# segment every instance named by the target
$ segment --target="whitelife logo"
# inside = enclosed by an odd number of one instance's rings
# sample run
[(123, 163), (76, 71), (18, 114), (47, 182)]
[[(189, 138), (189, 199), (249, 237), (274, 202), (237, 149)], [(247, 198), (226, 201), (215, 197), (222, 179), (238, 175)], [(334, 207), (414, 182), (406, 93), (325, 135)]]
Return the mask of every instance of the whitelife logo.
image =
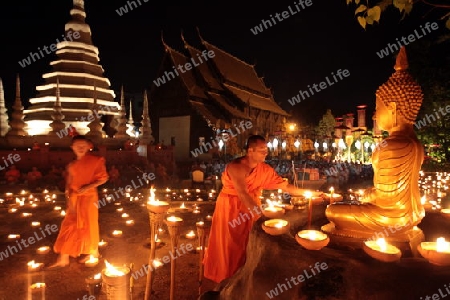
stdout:
[[(178, 73), (179, 70), (181, 73), (185, 73), (190, 70), (191, 70), (193, 66), (196, 67), (209, 60), (207, 59), (215, 57), (215, 55), (214, 51), (210, 50), (209, 51), (203, 50), (201, 57), (198, 53), (197, 56), (199, 63), (197, 63), (193, 56), (191, 59), (192, 64), (188, 62), (183, 65), (178, 65), (177, 67), (173, 66), (172, 67), (174, 70), (175, 74), (171, 71), (165, 71), (163, 76), (160, 77), (153, 81), (156, 86), (158, 87), (163, 84), (164, 84), (172, 79), (174, 79), (181, 74)], [(203, 56), (204, 62), (202, 59)], [(185, 69), (182, 68), (184, 67)], [(167, 77), (167, 82), (166, 80)]]

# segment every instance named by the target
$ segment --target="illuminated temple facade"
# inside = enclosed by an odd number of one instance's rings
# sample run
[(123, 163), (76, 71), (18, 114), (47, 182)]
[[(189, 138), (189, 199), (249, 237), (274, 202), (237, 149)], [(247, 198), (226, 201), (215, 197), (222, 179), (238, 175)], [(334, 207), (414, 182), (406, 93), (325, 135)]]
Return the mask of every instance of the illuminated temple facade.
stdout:
[[(120, 105), (114, 99), (116, 94), (110, 87), (110, 81), (103, 75), (104, 71), (99, 62), (99, 52), (92, 42), (90, 26), (85, 23), (86, 14), (83, 0), (74, 0), (74, 5), (70, 12), (71, 19), (65, 26), (65, 34), (66, 40), (57, 44), (56, 54), (58, 59), (50, 63), (53, 71), (43, 74), (44, 84), (36, 87), (37, 97), (29, 99), (31, 106), (24, 113), (27, 133), (34, 136), (45, 135), (52, 131), (52, 123), (54, 119), (55, 106), (60, 105), (60, 111), (63, 116), (61, 120), (67, 128), (70, 124), (81, 134), (87, 134), (92, 126), (88, 126), (91, 122), (84, 119), (95, 111), (101, 117), (100, 121), (103, 129), (98, 132), (105, 138), (107, 133), (111, 135), (115, 133), (114, 124), (119, 115)], [(59, 94), (59, 101), (56, 100)]]

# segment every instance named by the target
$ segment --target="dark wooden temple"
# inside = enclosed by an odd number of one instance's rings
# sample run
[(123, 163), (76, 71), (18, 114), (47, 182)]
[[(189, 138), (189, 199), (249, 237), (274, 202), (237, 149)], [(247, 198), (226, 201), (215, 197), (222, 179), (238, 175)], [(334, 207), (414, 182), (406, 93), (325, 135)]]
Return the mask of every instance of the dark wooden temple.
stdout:
[[(177, 160), (187, 160), (197, 157), (190, 152), (200, 148), (210, 155), (219, 151), (217, 145), (223, 130), (230, 129), (234, 138), (227, 141), (227, 153), (233, 155), (242, 148), (247, 137), (252, 134), (259, 134), (267, 137), (274, 132), (282, 129), (284, 123), (289, 114), (285, 111), (274, 101), (273, 94), (256, 72), (254, 66), (239, 59), (219, 48), (207, 42), (200, 37), (200, 47), (196, 48), (190, 45), (183, 39), (185, 50), (177, 51), (163, 42), (165, 53), (160, 69), (152, 85), (150, 97), (150, 110), (153, 132), (157, 140), (166, 144), (175, 144), (175, 155)], [(174, 67), (187, 65), (186, 63), (193, 65), (191, 69), (176, 73)], [(244, 131), (239, 126), (241, 121), (251, 122), (251, 128)], [(202, 142), (211, 144), (214, 148), (202, 147)], [(158, 78), (164, 79), (165, 83), (158, 81)], [(211, 55), (206, 57), (206, 53)]]

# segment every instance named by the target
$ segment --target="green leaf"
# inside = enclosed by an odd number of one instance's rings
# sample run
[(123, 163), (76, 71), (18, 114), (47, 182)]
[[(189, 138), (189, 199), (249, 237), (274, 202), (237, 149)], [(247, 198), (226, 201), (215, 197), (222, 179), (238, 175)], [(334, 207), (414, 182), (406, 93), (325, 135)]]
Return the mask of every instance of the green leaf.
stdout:
[(367, 7), (364, 5), (360, 5), (355, 11), (355, 15), (359, 13), (363, 12), (367, 10)]
[(357, 19), (360, 25), (365, 29), (366, 27), (366, 19), (364, 17), (360, 16), (358, 16)]
[(373, 22), (379, 22), (379, 21), (381, 14), (381, 10), (379, 6), (375, 6), (367, 10), (367, 15), (366, 20), (368, 24), (373, 24)]

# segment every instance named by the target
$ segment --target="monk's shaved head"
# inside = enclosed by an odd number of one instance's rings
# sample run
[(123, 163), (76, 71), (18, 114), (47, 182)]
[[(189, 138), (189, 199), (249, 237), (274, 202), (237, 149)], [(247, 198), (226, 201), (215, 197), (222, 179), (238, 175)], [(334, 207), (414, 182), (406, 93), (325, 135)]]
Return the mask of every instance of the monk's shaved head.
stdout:
[(248, 138), (248, 139), (245, 146), (245, 150), (249, 150), (247, 149), (257, 146), (259, 142), (266, 142), (264, 137), (260, 135), (253, 135)]

